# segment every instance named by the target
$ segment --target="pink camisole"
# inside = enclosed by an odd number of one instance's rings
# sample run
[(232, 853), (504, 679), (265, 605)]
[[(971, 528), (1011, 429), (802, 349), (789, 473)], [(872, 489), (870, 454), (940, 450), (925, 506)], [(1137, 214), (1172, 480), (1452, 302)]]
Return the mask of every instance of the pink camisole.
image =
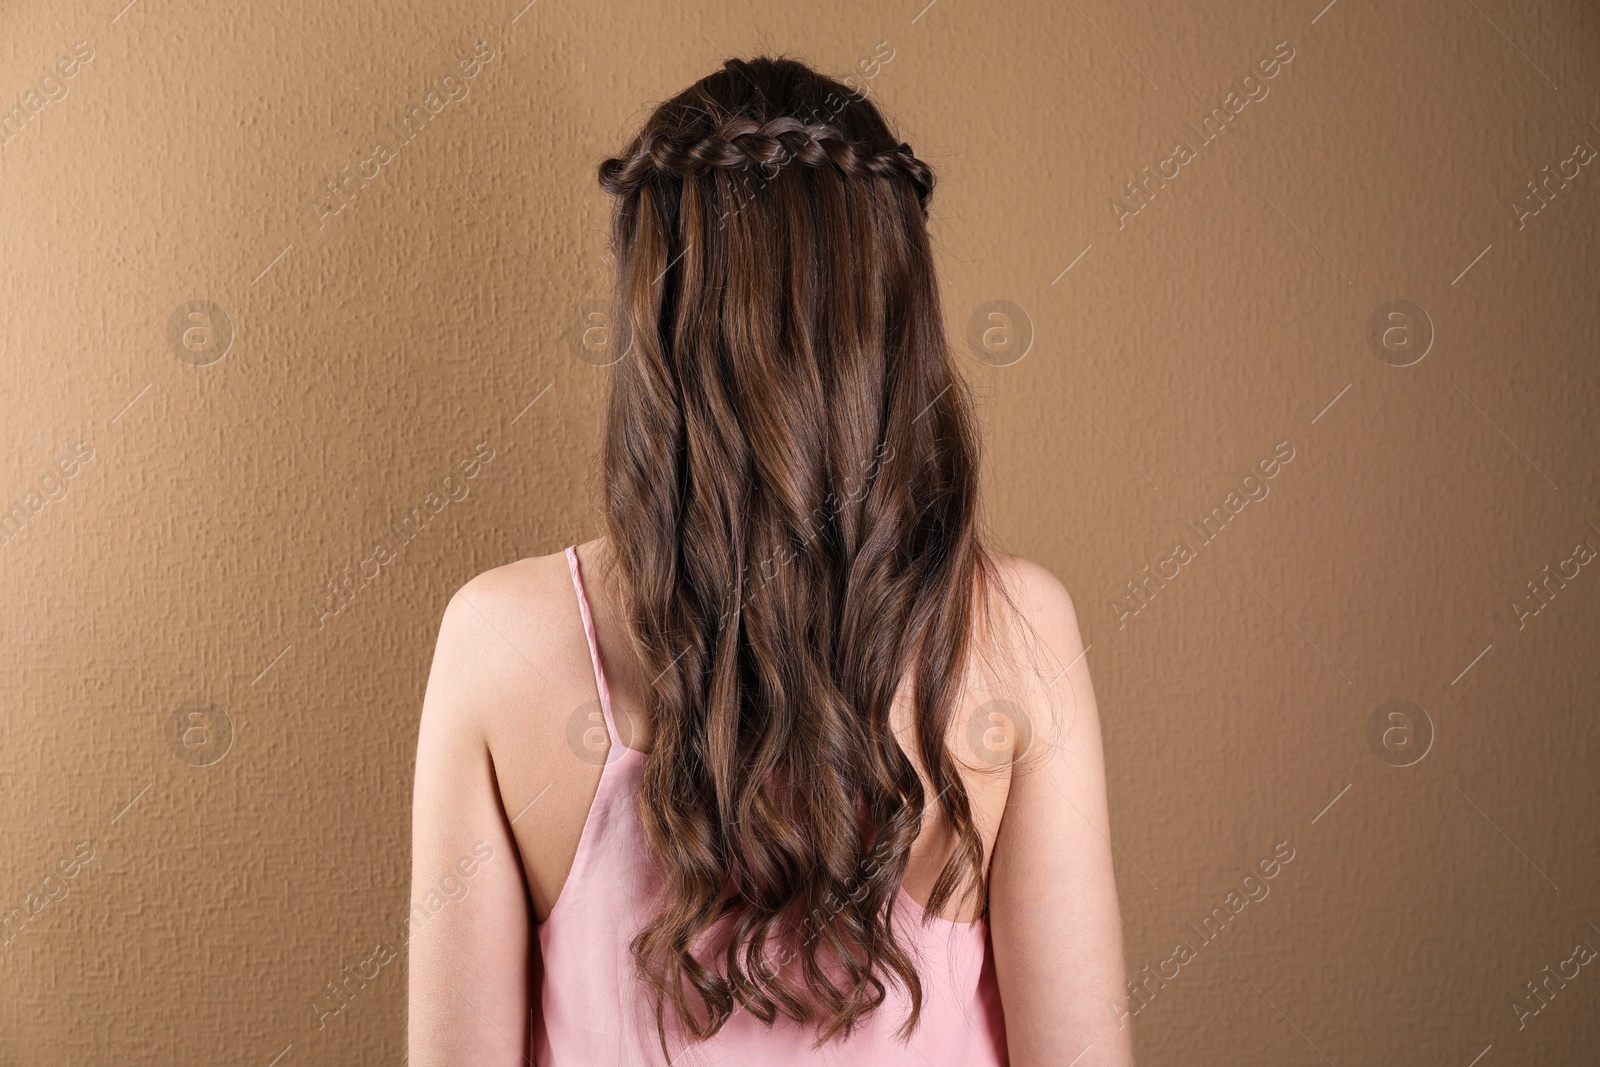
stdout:
[(548, 918), (537, 928), (541, 967), (533, 1047), (539, 1067), (608, 1067), (612, 1065), (672, 1067), (798, 1063), (884, 1067), (1002, 1067), (1006, 1062), (1004, 1024), (985, 922), (959, 923), (934, 916), (926, 926), (922, 909), (902, 888), (895, 917), (897, 932), (917, 962), (925, 994), (920, 1024), (907, 1043), (893, 1033), (908, 1015), (909, 1001), (898, 987), (889, 986), (885, 1002), (847, 1039), (836, 1039), (813, 1051), (814, 1032), (782, 1017), (769, 1027), (746, 1012), (737, 1011), (710, 1041), (689, 1043), (669, 1037), (670, 1060), (663, 1057), (656, 1031), (652, 998), (635, 977), (630, 941), (651, 915), (653, 893), (659, 884), (637, 811), (637, 795), (646, 755), (621, 743), (574, 547), (566, 554), (585, 630), (609, 747), (570, 873)]

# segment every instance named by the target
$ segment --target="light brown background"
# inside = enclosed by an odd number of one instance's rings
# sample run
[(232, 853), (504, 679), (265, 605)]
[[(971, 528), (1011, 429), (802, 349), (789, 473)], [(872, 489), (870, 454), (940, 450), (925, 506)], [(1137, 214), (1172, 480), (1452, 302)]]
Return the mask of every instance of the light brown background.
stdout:
[[(1590, 1064), (1600, 1043), (1600, 964), (1587, 967), (1520, 1031), (1513, 1003), (1582, 941), (1600, 949), (1595, 725), (1600, 575), (1590, 564), (1520, 629), (1512, 601), (1582, 542), (1600, 548), (1595, 422), (1600, 165), (1589, 165), (1520, 229), (1512, 205), (1580, 142), (1600, 148), (1600, 18), (1588, 3), (1412, 2), (976, 4), (967, 0), (749, 5), (723, 2), (339, 4), (79, 1), (9, 5), (0, 23), (0, 107), (23, 95), (81, 40), (95, 55), (0, 151), (5, 432), (0, 504), (17, 506), (80, 443), (94, 454), (0, 549), (4, 629), (0, 915), (25, 905), (81, 840), (96, 856), (0, 950), (0, 1062), (39, 1064), (381, 1064), (403, 1059), (404, 960), (392, 963), (319, 1029), (315, 998), (392, 933), (407, 911), (409, 804), (415, 726), (437, 620), (451, 591), (482, 569), (592, 536), (592, 471), (606, 377), (572, 343), (584, 304), (605, 294), (607, 204), (593, 173), (650, 106), (733, 56), (788, 49), (840, 77), (893, 50), (863, 81), (939, 175), (934, 227), (952, 334), (989, 299), (1020, 307), (1035, 335), (1025, 359), (999, 368), (960, 348), (982, 399), (991, 523), (1003, 546), (1053, 567), (1076, 597), (1103, 712), (1130, 973), (1158, 963), (1281, 840), (1296, 859), (1134, 1021), (1141, 1064)], [(1110, 605), (1281, 441), (1295, 461), (1125, 627)], [(1111, 203), (1282, 41), (1296, 57), (1145, 209), (1119, 229)], [(342, 612), (317, 625), (324, 584), (361, 560), (481, 440), (496, 456)], [(319, 226), (316, 205), (482, 39), (496, 56), (344, 210)], [(1437, 335), (1424, 360), (1400, 369), (1379, 360), (1366, 335), (1374, 308), (1398, 298), (1426, 309)], [(1396, 698), (1424, 707), (1437, 736), (1420, 764), (1386, 766), (1365, 739), (1373, 710)], [(194, 367), (167, 343), (168, 316), (196, 298), (224, 308), (235, 336), (220, 362)], [(214, 766), (183, 763), (164, 731), (191, 699), (223, 708), (237, 735)]]

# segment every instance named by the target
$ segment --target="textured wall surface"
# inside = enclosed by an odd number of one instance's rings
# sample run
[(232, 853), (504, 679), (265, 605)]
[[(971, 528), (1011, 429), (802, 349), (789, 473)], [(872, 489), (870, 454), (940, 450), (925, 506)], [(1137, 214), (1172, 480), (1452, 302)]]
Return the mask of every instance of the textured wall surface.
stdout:
[[(607, 205), (593, 172), (650, 106), (734, 55), (789, 50), (873, 93), (940, 177), (934, 224), (950, 327), (982, 398), (991, 522), (1003, 546), (1052, 566), (1076, 597), (1104, 715), (1129, 974), (1143, 982), (1125, 1012), (1143, 1064), (1592, 1065), (1600, 1039), (1596, 696), (1600, 683), (1600, 483), (1596, 471), (1600, 263), (1600, 15), (1586, 2), (1025, 3), (439, 2), (9, 3), (0, 15), (0, 371), (4, 384), (0, 738), (0, 1063), (383, 1065), (403, 1060), (404, 952), (389, 952), (407, 908), (410, 766), (431, 645), (448, 594), (481, 569), (589, 538), (604, 368), (583, 335), (586, 305), (605, 294)], [(1242, 877), (1276, 850), (1294, 857), (1248, 895)], [(327, 992), (349, 969), (369, 976), (341, 1001)]]

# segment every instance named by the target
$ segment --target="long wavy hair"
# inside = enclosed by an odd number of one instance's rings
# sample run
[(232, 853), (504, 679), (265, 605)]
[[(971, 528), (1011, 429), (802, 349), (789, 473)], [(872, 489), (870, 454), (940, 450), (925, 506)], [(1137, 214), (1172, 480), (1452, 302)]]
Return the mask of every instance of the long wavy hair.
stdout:
[[(916, 964), (891, 925), (912, 844), (935, 808), (955, 843), (925, 906), (931, 916), (955, 896), (986, 899), (985, 853), (957, 764), (946, 748), (979, 592), (995, 564), (979, 538), (977, 441), (969, 394), (949, 355), (926, 222), (935, 177), (864, 95), (789, 58), (733, 60), (655, 109), (623, 152), (599, 165), (600, 185), (615, 197), (616, 319), (631, 331), (629, 352), (614, 365), (602, 464), (604, 522), (627, 626), (646, 675), (653, 736), (638, 799), (644, 830), (665, 876), (654, 914), (631, 944), (640, 977), (655, 994), (655, 1018), (665, 1053), (669, 1016), (696, 1040), (711, 1037), (740, 1009), (769, 1024), (781, 1015), (815, 1027), (818, 1044), (850, 1032), (899, 985), (912, 1006), (899, 1036), (915, 1031), (924, 998)], [(891, 731), (890, 707), (908, 670), (922, 777)]]

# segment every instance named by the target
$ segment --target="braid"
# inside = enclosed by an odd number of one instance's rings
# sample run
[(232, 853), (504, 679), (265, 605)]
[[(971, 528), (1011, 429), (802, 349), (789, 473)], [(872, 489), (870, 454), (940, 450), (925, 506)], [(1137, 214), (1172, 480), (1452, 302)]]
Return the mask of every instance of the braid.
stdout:
[(907, 179), (914, 187), (924, 215), (934, 186), (933, 172), (904, 142), (886, 150), (872, 151), (843, 137), (839, 131), (825, 124), (807, 123), (788, 115), (760, 122), (746, 116), (729, 120), (710, 136), (688, 144), (663, 135), (638, 144), (627, 158), (613, 157), (602, 162), (599, 171), (601, 186), (612, 195), (625, 196), (660, 175), (693, 176), (712, 169), (758, 169), (770, 180), (782, 166), (793, 163), (811, 167), (832, 166), (851, 178)]

